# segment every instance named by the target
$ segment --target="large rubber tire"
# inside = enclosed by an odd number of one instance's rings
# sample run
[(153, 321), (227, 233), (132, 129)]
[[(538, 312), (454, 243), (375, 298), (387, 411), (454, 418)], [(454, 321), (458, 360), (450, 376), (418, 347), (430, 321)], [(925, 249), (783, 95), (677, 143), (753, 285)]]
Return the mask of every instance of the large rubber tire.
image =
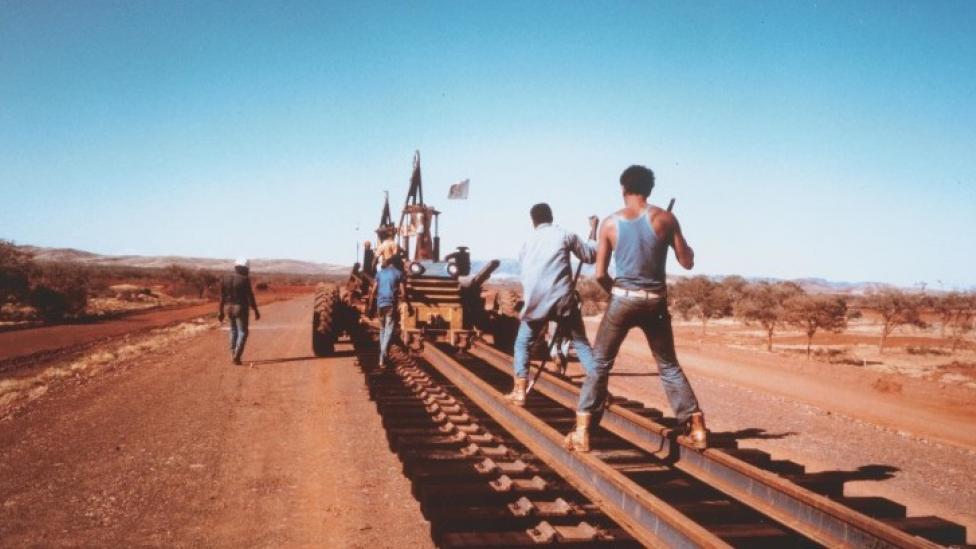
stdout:
[(318, 357), (325, 357), (333, 354), (335, 349), (335, 342), (338, 337), (340, 328), (338, 323), (341, 313), (338, 287), (334, 284), (320, 284), (316, 289), (314, 305), (312, 328), (312, 344), (313, 354)]

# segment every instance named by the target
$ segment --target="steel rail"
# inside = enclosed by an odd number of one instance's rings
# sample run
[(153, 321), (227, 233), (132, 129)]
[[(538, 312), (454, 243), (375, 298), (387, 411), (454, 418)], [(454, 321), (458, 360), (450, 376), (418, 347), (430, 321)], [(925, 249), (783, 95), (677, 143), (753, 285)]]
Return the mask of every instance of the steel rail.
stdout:
[(512, 433), (523, 445), (582, 493), (640, 542), (652, 547), (731, 547), (722, 540), (596, 457), (567, 450), (563, 445), (562, 435), (525, 409), (511, 405), (497, 390), (433, 345), (426, 345), (422, 357), (505, 429)]
[[(808, 538), (828, 547), (861, 547), (936, 548), (940, 546), (925, 539), (901, 531), (771, 473), (758, 468), (718, 449), (696, 450), (685, 436), (674, 437), (672, 430), (618, 405), (611, 404), (602, 418), (601, 426), (638, 447), (672, 463), (675, 467)], [(565, 406), (575, 410), (579, 399), (579, 387), (544, 372), (536, 384), (536, 391)], [(511, 373), (511, 356), (477, 341), (468, 352), (486, 363), (506, 373)]]

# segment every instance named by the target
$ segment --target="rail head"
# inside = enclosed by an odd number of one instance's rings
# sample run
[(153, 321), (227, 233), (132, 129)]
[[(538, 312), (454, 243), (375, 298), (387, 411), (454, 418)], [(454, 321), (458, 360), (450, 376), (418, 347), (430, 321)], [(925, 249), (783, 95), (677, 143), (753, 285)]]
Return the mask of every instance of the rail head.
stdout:
[[(830, 547), (872, 547), (939, 548), (937, 544), (897, 529), (741, 460), (719, 449), (696, 450), (685, 436), (675, 436), (672, 430), (619, 405), (610, 404), (603, 418), (602, 427), (657, 456), (673, 458), (676, 467), (809, 538)], [(540, 393), (565, 406), (576, 408), (580, 391), (575, 385), (543, 371), (535, 386)], [(512, 357), (481, 342), (477, 342), (469, 352), (488, 364), (503, 371), (510, 371)]]

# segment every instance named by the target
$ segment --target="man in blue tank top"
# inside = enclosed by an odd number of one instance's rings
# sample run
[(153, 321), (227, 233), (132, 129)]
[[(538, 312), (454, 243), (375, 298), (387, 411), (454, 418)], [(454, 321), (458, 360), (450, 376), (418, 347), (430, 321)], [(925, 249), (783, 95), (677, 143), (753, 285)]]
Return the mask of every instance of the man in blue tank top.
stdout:
[[(607, 218), (600, 229), (596, 262), (597, 281), (612, 295), (598, 330), (594, 351), (596, 367), (585, 376), (577, 412), (577, 428), (566, 437), (566, 447), (580, 451), (589, 451), (589, 430), (600, 422), (608, 394), (608, 377), (623, 341), (632, 327), (638, 327), (644, 332), (658, 366), (662, 382), (679, 427), (684, 429), (695, 447), (702, 449), (707, 445), (704, 418), (695, 395), (676, 357), (670, 316), (667, 305), (666, 262), (669, 247), (673, 247), (679, 264), (686, 269), (693, 269), (694, 254), (684, 237), (677, 219), (671, 212), (648, 204), (647, 199), (654, 185), (654, 173), (644, 166), (631, 166), (622, 173), (620, 180), (625, 207)], [(612, 254), (615, 261), (615, 279), (611, 280), (607, 272)]]

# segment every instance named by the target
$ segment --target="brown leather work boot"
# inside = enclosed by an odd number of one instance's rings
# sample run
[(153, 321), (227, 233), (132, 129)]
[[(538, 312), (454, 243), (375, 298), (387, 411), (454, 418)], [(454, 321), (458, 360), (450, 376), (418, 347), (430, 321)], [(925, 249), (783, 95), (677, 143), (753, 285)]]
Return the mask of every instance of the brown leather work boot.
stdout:
[(576, 419), (576, 428), (565, 437), (564, 444), (568, 450), (580, 452), (590, 452), (590, 442), (589, 431), (591, 416), (590, 412), (577, 412)]
[(512, 391), (505, 396), (512, 404), (519, 406), (524, 406), (526, 397), (527, 379), (525, 378), (518, 378), (516, 377), (514, 381), (514, 387)]
[(705, 424), (704, 416), (702, 412), (696, 412), (691, 415), (688, 424), (688, 429), (687, 434), (693, 445), (696, 449), (703, 450), (707, 447), (707, 430)]

